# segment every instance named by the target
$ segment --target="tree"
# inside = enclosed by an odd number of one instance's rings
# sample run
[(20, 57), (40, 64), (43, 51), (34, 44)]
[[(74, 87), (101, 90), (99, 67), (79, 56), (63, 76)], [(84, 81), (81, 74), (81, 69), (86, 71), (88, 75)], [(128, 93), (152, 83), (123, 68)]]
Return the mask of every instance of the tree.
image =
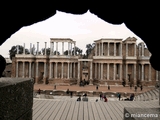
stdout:
[[(61, 52), (57, 51), (57, 55), (60, 55), (60, 53)], [(56, 55), (56, 51), (55, 50), (53, 54)]]
[[(79, 49), (81, 48), (75, 47), (75, 55), (76, 55), (80, 54), (78, 55), (82, 54), (83, 50)], [(72, 55), (74, 55), (74, 47), (72, 50)]]
[[(18, 54), (23, 54), (23, 51), (24, 47), (20, 45), (15, 45), (17, 46), (12, 46), (10, 50), (9, 51), (10, 58), (12, 61), (13, 56), (14, 58), (16, 53), (17, 55), (17, 47), (18, 49)], [(29, 54), (30, 53), (28, 49), (25, 49), (25, 54)]]
[(91, 52), (94, 48), (95, 47), (95, 43), (91, 43), (93, 44), (87, 44), (86, 47), (87, 48), (86, 53), (87, 58)]
[[(46, 55), (50, 55), (50, 48), (46, 48)], [(42, 54), (45, 55), (45, 48), (42, 48)]]

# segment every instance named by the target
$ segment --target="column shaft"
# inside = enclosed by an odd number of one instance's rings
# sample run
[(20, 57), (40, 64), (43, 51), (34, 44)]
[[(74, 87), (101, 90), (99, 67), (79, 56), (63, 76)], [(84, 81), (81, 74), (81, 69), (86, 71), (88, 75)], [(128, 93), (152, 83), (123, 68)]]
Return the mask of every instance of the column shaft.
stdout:
[(122, 64), (120, 62), (120, 76), (119, 77), (121, 81), (122, 79)]
[(141, 77), (141, 81), (144, 81), (144, 64), (140, 64), (142, 65), (142, 70)]
[(142, 43), (142, 56), (144, 56), (144, 43)]
[(68, 61), (68, 80), (70, 77), (69, 75), (70, 71), (70, 67), (69, 69), (70, 65), (69, 67), (70, 63)]
[(149, 64), (148, 63), (149, 67), (149, 81), (151, 81), (151, 65)]
[(95, 56), (97, 56), (97, 43), (95, 43)]
[(18, 60), (16, 63), (16, 77), (18, 77)]
[(31, 67), (32, 62), (29, 62), (29, 78), (31, 78), (31, 72), (32, 74)]
[(134, 82), (136, 79), (136, 64), (134, 64)]
[(92, 62), (91, 60), (90, 67), (90, 79), (92, 79)]
[(52, 75), (52, 62), (50, 62), (50, 68), (49, 72), (50, 70), (49, 78), (50, 78), (54, 77)]
[(109, 45), (110, 43), (108, 41), (108, 56), (110, 56), (110, 46)]
[(39, 42), (37, 42), (37, 55), (39, 55)]
[(101, 42), (102, 46), (101, 50), (102, 48), (101, 53), (102, 57), (104, 52), (103, 51), (103, 42), (102, 43)]
[(73, 76), (75, 79), (75, 71), (76, 73), (75, 66), (75, 61), (74, 63), (74, 69), (73, 67), (74, 71)]
[(64, 55), (64, 42), (62, 42), (62, 55)]
[(78, 80), (80, 80), (80, 61), (78, 61)]
[(136, 56), (137, 46), (136, 48), (136, 44), (135, 42), (134, 54), (134, 56)]
[(52, 46), (53, 48), (53, 45), (51, 41), (50, 43), (50, 55), (52, 55), (53, 50)]
[(22, 76), (24, 79), (25, 75), (25, 62), (23, 60), (23, 76)]
[(116, 43), (114, 41), (114, 56), (116, 56)]
[(126, 56), (128, 56), (128, 43), (126, 43)]
[(126, 62), (126, 75), (125, 73), (126, 77), (126, 83), (128, 86), (128, 64)]
[(111, 64), (107, 63), (107, 80), (109, 80), (109, 72), (110, 74), (109, 69), (110, 65)]
[(101, 63), (101, 80), (103, 80), (103, 63)]
[(72, 78), (72, 61), (70, 64), (70, 78)]
[(97, 63), (95, 63), (95, 80), (97, 77)]
[(59, 63), (55, 62), (55, 68), (56, 66), (55, 71), (55, 78), (57, 78), (57, 64)]
[(36, 83), (38, 83), (38, 77), (39, 77), (38, 73), (39, 67), (38, 66), (38, 62), (36, 62)]
[(58, 55), (58, 42), (56, 42), (56, 55)]
[(116, 64), (114, 62), (114, 69), (113, 76), (113, 80), (116, 80)]
[(62, 64), (61, 76), (61, 78), (63, 78), (63, 74), (64, 68), (64, 63), (62, 61), (61, 65)]
[(100, 42), (99, 45), (99, 57), (101, 55), (100, 52), (101, 51), (100, 48)]

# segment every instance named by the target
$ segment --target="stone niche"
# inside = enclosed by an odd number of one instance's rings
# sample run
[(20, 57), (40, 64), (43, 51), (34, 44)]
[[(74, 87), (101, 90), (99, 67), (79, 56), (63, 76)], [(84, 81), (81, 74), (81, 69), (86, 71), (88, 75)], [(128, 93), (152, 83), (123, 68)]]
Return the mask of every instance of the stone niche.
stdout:
[(0, 78), (0, 120), (32, 120), (32, 116), (33, 98), (33, 79), (29, 78), (8, 78), (4, 77), (6, 78)]

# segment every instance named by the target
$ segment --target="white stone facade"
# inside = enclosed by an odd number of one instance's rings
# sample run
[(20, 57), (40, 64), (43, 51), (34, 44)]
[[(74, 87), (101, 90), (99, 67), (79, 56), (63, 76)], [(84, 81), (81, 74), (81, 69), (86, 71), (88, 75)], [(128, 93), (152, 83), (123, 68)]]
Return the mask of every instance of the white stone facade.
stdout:
[[(76, 46), (76, 42), (71, 39), (60, 38), (50, 38), (50, 55), (46, 55), (46, 41), (45, 44), (45, 55), (39, 55), (38, 51), (35, 55), (31, 54), (16, 54), (15, 61), (11, 63), (14, 64), (12, 70), (12, 77), (31, 77), (35, 79), (35, 83), (38, 84), (42, 83), (45, 84), (63, 83), (70, 84), (79, 84), (80, 80), (89, 80), (91, 85), (94, 84), (100, 84), (104, 85), (108, 84), (113, 85), (119, 84), (120, 86), (124, 80), (127, 86), (130, 84), (135, 85), (139, 84), (148, 85), (155, 85), (159, 78), (159, 72), (153, 69), (150, 64), (149, 59), (151, 55), (147, 48), (145, 47), (143, 42), (136, 45), (136, 38), (130, 38), (130, 37), (125, 40), (119, 39), (108, 39), (102, 38), (104, 39), (95, 40), (95, 46), (92, 52), (89, 56), (89, 59), (82, 59), (81, 55), (75, 55), (75, 51), (67, 53), (69, 54), (64, 56), (64, 43), (68, 43), (68, 51), (72, 50)], [(54, 54), (53, 55), (54, 51), (58, 51), (58, 43), (62, 44), (62, 52), (59, 56), (58, 53)], [(39, 42), (37, 42), (37, 50), (39, 50)], [(24, 46), (25, 48), (25, 43)], [(30, 49), (31, 51), (31, 46)]]

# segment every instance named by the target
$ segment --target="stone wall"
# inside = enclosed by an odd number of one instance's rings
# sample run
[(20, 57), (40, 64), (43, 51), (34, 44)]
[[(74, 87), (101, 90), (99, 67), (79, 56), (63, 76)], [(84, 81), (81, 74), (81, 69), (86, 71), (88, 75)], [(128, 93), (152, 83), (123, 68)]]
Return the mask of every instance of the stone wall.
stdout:
[(32, 120), (32, 115), (33, 97), (33, 80), (28, 78), (0, 78), (0, 114), (0, 120)]

